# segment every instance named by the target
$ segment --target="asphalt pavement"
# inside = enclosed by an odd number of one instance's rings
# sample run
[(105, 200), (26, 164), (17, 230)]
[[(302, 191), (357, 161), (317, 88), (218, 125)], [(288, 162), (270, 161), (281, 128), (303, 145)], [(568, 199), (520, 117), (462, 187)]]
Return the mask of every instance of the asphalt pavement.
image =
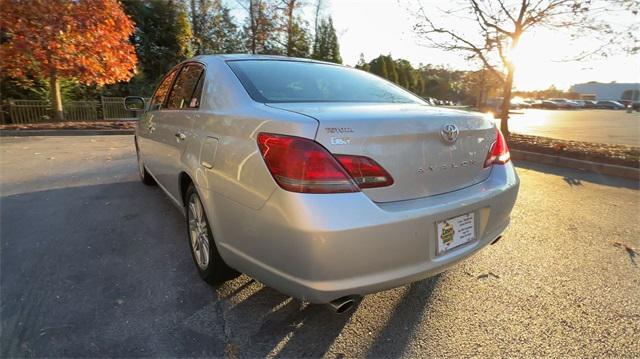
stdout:
[(622, 110), (596, 110), (592, 109), (572, 110), (554, 110), (526, 109), (524, 110), (515, 110), (509, 121), (510, 130), (517, 133), (561, 139), (609, 144), (640, 146), (640, 112), (629, 113)]
[(138, 181), (132, 136), (90, 137), (32, 137), (0, 139), (0, 344), (2, 357), (197, 357), (206, 356), (249, 357), (395, 357), (504, 356), (640, 357), (640, 193), (637, 182), (576, 171), (526, 163), (517, 163), (522, 185), (511, 223), (502, 240), (445, 273), (410, 285), (365, 297), (353, 312), (338, 317), (322, 306), (306, 304), (281, 294), (244, 275), (215, 289), (200, 281), (189, 253), (184, 220), (158, 187), (146, 187)]

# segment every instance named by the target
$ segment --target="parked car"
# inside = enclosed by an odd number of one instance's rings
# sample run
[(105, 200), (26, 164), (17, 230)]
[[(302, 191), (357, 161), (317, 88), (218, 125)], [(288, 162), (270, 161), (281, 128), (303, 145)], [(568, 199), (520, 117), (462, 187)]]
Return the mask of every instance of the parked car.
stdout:
[(595, 108), (596, 104), (596, 101), (590, 100), (575, 100), (576, 103), (580, 104), (582, 108), (591, 109), (591, 108)]
[(595, 108), (600, 109), (605, 109), (618, 110), (625, 109), (625, 106), (619, 102), (615, 101), (598, 101), (596, 104)]
[(624, 106), (626, 107), (624, 108), (631, 106), (633, 101), (629, 100), (617, 100), (617, 102), (618, 102)]
[[(503, 97), (494, 97), (496, 98), (491, 98), (486, 101), (486, 106), (492, 109), (496, 112), (501, 111), (503, 101)], [(519, 109), (532, 107), (520, 98), (512, 98), (510, 102), (510, 109)]]
[(513, 109), (522, 109), (531, 108), (531, 104), (521, 98), (517, 97), (518, 98), (512, 98), (510, 102), (510, 108)]
[(542, 100), (540, 104), (539, 103), (539, 108), (546, 109), (557, 109), (564, 108), (558, 103), (553, 101), (547, 100)]
[(435, 106), (437, 105), (436, 99), (431, 97), (424, 97), (423, 99), (426, 103), (430, 105)]
[(541, 100), (527, 100), (526, 102), (529, 104), (530, 108), (539, 109), (545, 108), (543, 106), (543, 101)]
[(564, 99), (558, 98), (553, 98), (548, 100), (556, 104), (558, 109), (576, 109), (581, 108), (579, 104), (571, 100)]
[[(330, 303), (337, 312), (352, 307), (354, 297), (399, 286), (439, 273), (500, 238), (507, 225), (520, 186), (504, 137), (491, 121), (481, 114), (427, 106), (422, 99), (387, 81), (363, 71), (339, 65), (303, 59), (249, 55), (197, 56), (174, 67), (161, 81), (139, 121), (134, 137), (140, 176), (145, 185), (157, 183), (186, 217), (188, 242), (198, 272), (206, 282), (217, 284), (242, 272), (286, 294), (316, 303)], [(131, 111), (145, 103), (141, 97), (127, 97), (124, 106)]]

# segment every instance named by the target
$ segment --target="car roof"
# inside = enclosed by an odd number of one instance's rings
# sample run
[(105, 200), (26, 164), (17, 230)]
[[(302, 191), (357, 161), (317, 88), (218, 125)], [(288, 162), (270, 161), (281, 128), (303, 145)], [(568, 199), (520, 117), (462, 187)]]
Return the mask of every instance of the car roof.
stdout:
[(227, 61), (257, 60), (291, 61), (317, 63), (335, 65), (341, 66), (343, 65), (328, 62), (305, 58), (301, 58), (273, 55), (251, 54), (219, 54), (215, 55), (199, 55), (186, 61), (199, 61), (205, 63), (215, 62), (216, 60)]

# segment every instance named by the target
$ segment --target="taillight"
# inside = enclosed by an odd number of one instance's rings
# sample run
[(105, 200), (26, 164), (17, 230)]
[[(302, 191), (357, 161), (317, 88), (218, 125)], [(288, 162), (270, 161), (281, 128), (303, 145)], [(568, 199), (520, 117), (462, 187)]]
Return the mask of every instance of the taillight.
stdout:
[(499, 129), (496, 129), (496, 139), (488, 153), (484, 165), (485, 168), (490, 166), (494, 164), (503, 164), (507, 163), (510, 159), (510, 154), (508, 146), (506, 141), (503, 135)]
[(304, 193), (335, 193), (356, 192), (360, 190), (346, 171), (328, 151), (316, 142), (305, 138), (264, 133), (260, 133), (257, 138), (259, 149), (270, 172), (279, 186), (288, 191)]
[(371, 188), (388, 186), (393, 184), (393, 180), (392, 178), (385, 169), (372, 159), (363, 156), (349, 155), (334, 155), (338, 160), (356, 182), (360, 188)]

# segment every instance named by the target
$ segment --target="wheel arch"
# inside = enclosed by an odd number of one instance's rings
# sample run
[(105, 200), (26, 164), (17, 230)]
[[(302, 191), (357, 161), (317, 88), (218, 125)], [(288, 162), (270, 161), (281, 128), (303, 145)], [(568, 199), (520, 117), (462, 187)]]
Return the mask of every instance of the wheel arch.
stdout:
[(179, 176), (179, 177), (180, 199), (183, 206), (183, 207), (186, 206), (186, 200), (187, 202), (186, 194), (187, 190), (189, 187), (189, 185), (194, 184), (194, 182), (190, 175), (184, 171), (182, 171)]

